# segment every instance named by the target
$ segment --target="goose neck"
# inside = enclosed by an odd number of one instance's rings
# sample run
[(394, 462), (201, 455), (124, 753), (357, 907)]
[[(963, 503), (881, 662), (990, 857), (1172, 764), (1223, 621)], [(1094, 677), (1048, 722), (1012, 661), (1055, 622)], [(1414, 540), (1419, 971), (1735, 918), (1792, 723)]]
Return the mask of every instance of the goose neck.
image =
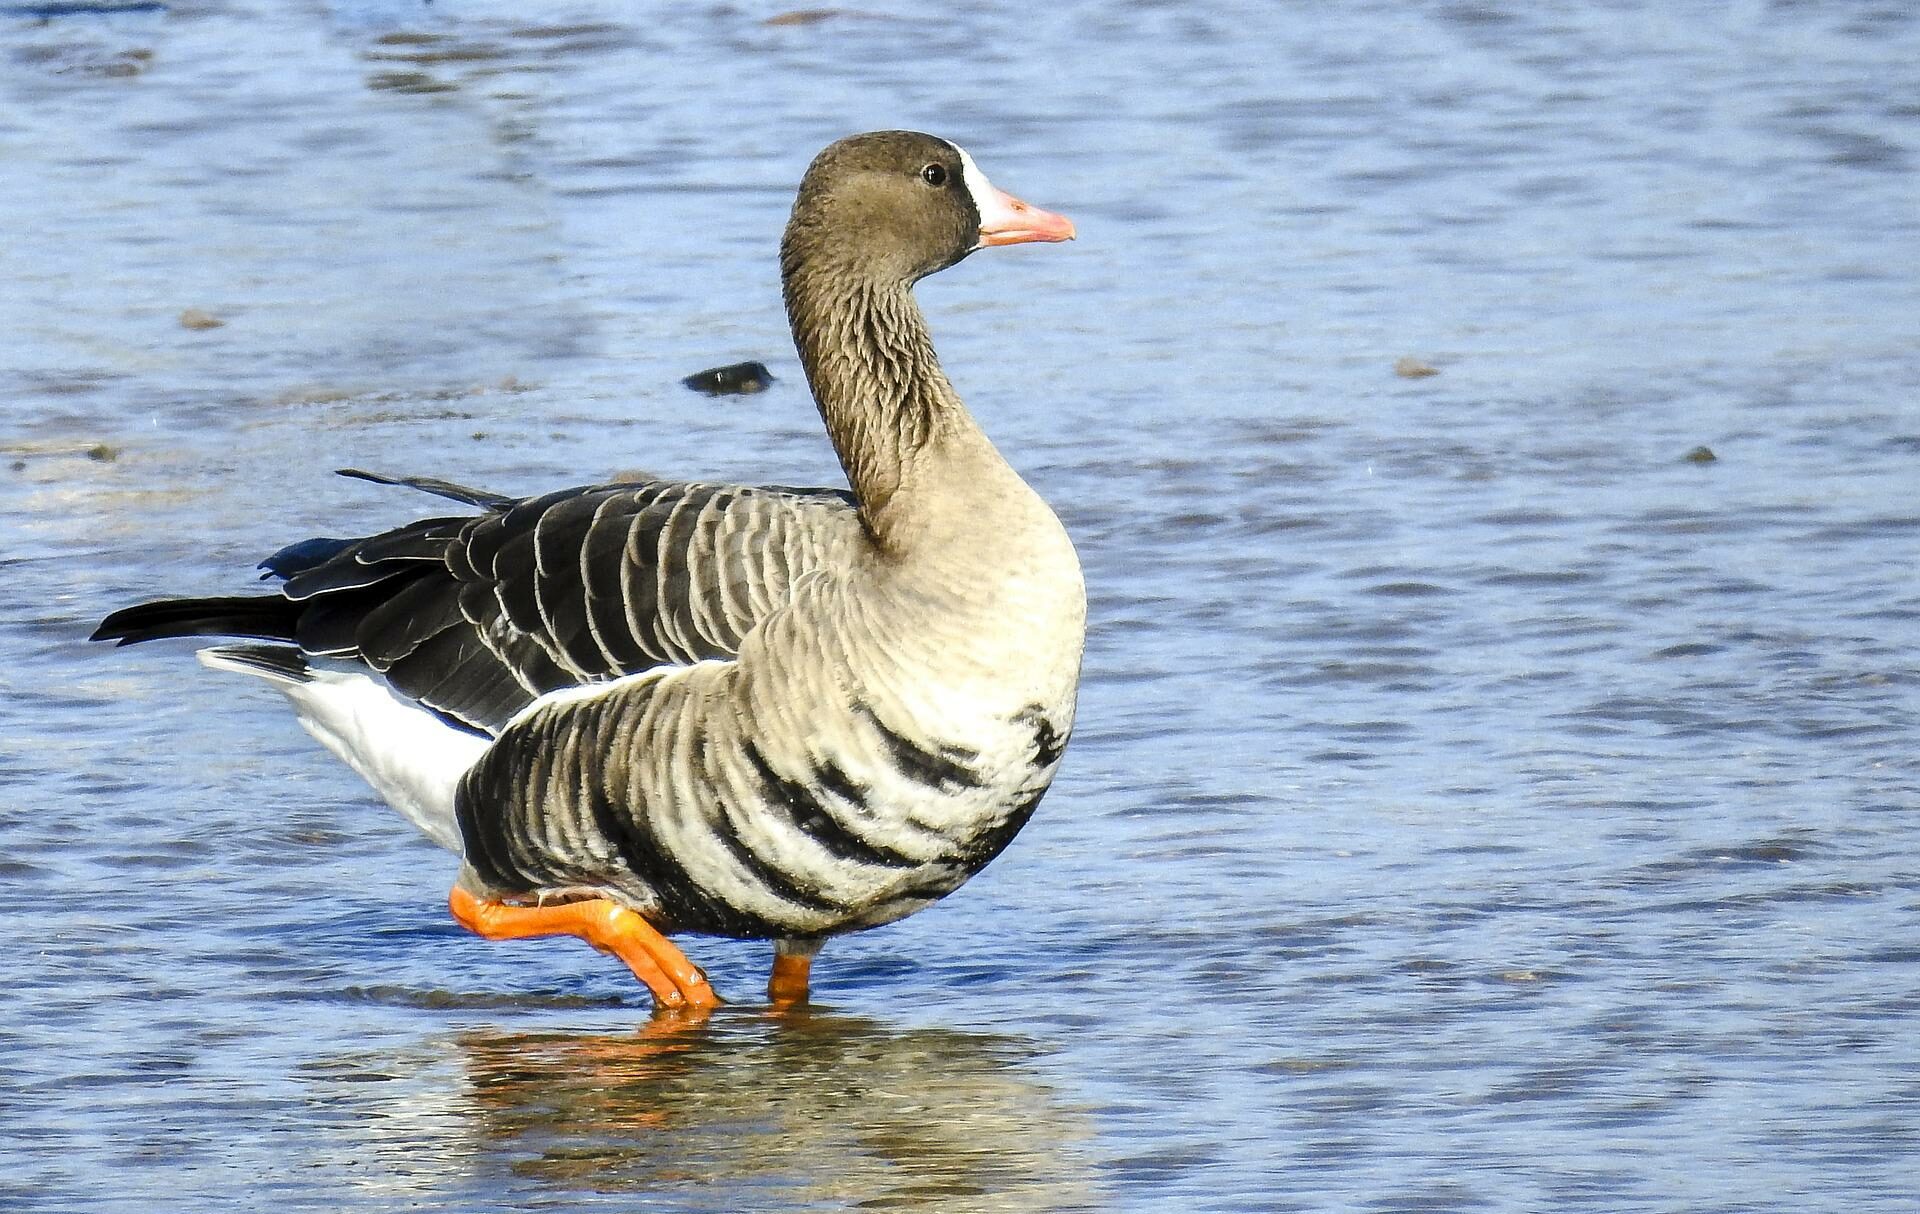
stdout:
[(906, 503), (898, 501), (943, 441), (977, 429), (939, 365), (924, 318), (906, 282), (880, 280), (850, 272), (813, 271), (799, 266), (786, 275), (786, 302), (796, 344), (815, 400), (870, 532), (884, 541), (884, 521)]

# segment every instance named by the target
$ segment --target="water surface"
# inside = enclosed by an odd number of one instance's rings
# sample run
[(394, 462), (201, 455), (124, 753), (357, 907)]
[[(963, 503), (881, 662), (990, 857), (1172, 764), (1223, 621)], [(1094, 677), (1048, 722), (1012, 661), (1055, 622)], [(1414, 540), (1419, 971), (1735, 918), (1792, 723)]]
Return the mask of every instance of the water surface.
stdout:
[[(615, 4), (208, 3), (0, 7), (0, 572), (0, 954), (0, 1206), (45, 1211), (638, 1209), (1895, 1211), (1909, 1209), (1920, 1150), (1920, 585), (1920, 194), (1920, 20), (1903, 4), (896, 5), (774, 25), (775, 6), (720, 4), (640, 17)], [(922, 286), (945, 363), (993, 436), (1068, 521), (1087, 567), (1093, 616), (1079, 729), (1057, 787), (1016, 845), (969, 888), (927, 914), (827, 949), (814, 1014), (776, 1019), (756, 1003), (765, 946), (692, 942), (734, 1005), (698, 1029), (649, 1024), (640, 990), (611, 962), (563, 944), (490, 945), (459, 933), (442, 909), (453, 866), (301, 735), (268, 690), (200, 670), (181, 643), (115, 653), (80, 641), (103, 612), (153, 591), (239, 593), (258, 557), (289, 539), (392, 525), (429, 503), (326, 474), (352, 464), (528, 491), (634, 470), (800, 484), (838, 478), (783, 332), (772, 253), (794, 181), (820, 144), (878, 125), (929, 129), (963, 141), (999, 184), (1080, 222), (1075, 246), (993, 251)], [(762, 396), (715, 402), (678, 385), (685, 373), (750, 357), (780, 377)]]

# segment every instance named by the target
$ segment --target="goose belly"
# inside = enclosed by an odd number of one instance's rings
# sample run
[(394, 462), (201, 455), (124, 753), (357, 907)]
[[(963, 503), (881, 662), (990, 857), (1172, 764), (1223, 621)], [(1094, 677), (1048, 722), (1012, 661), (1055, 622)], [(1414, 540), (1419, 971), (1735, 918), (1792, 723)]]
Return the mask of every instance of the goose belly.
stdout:
[(667, 929), (752, 938), (824, 935), (890, 923), (953, 891), (998, 854), (1028, 820), (1050, 783), (1072, 724), (1072, 688), (1030, 688), (983, 698), (960, 688), (904, 693), (849, 677), (837, 664), (793, 663), (757, 680), (735, 663), (713, 663), (632, 679), (537, 706), (509, 728), (467, 777), (457, 804), (467, 859), (477, 876), (501, 894), (528, 896), (588, 890), (617, 897)]

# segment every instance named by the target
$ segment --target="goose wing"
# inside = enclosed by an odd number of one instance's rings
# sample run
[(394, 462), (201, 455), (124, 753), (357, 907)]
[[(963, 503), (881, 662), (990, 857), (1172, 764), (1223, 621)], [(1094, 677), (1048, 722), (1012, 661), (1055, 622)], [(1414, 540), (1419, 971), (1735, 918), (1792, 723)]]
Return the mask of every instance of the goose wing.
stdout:
[(492, 735), (539, 694), (660, 667), (733, 656), (760, 619), (785, 601), (796, 575), (844, 558), (859, 529), (850, 494), (832, 491), (655, 482), (570, 489), (492, 507), (478, 518), (430, 519), (357, 542), (286, 578), (282, 593), (305, 608), (293, 639), (310, 653), (355, 658), (384, 674), (394, 689), (459, 722)]
[(483, 509), (483, 513), (429, 518), (362, 539), (306, 539), (263, 560), (264, 577), (283, 579), (279, 595), (150, 603), (109, 616), (95, 637), (127, 643), (167, 635), (238, 634), (293, 641), (307, 655), (356, 661), (384, 675), (394, 689), (463, 728), (491, 736), (540, 694), (660, 667), (734, 656), (741, 641), (769, 611), (786, 602), (798, 575), (847, 561), (861, 533), (851, 494), (834, 490), (653, 481), (578, 487), (522, 500), (426, 478), (392, 478), (349, 472), (364, 479), (410, 487)]

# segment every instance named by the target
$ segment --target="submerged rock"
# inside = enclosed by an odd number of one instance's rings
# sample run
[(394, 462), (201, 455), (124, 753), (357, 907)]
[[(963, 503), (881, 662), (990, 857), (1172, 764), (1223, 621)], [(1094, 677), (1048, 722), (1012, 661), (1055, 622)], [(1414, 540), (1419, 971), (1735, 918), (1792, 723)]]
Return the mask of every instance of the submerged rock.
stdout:
[(1439, 374), (1439, 370), (1427, 362), (1412, 356), (1402, 356), (1394, 364), (1395, 375), (1405, 378), (1419, 378), (1433, 376)]
[(764, 391), (775, 379), (764, 365), (756, 360), (704, 370), (684, 378), (681, 382), (688, 388), (710, 395), (747, 395)]
[(1683, 459), (1687, 462), (1701, 464), (1716, 462), (1718, 457), (1708, 446), (1698, 446), (1687, 452)]

